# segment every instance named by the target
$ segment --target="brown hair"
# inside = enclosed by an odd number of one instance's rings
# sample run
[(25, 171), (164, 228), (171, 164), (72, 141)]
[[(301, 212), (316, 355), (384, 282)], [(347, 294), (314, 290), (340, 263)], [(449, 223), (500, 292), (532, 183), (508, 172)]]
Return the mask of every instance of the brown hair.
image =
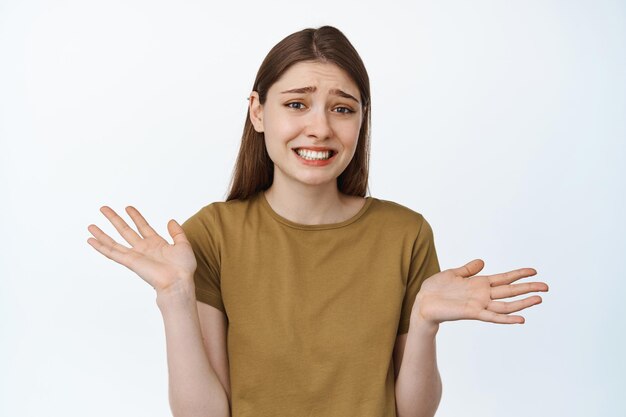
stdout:
[[(338, 190), (345, 194), (364, 197), (366, 193), (368, 184), (370, 141), (370, 94), (369, 77), (360, 56), (342, 32), (331, 26), (323, 26), (317, 29), (308, 28), (289, 35), (273, 47), (263, 61), (258, 71), (252, 90), (258, 92), (260, 104), (264, 104), (270, 87), (293, 65), (301, 61), (333, 63), (347, 72), (359, 88), (362, 102), (363, 119), (354, 156), (346, 168), (337, 179)], [(234, 199), (245, 199), (260, 191), (268, 189), (273, 181), (274, 165), (267, 152), (263, 133), (256, 132), (250, 120), (248, 111), (246, 118), (240, 147), (232, 177), (227, 201)]]

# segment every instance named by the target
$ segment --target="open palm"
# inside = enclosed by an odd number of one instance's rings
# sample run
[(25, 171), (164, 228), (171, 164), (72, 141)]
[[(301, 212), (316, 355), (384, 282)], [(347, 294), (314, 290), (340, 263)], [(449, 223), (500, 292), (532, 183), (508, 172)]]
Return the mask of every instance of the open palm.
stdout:
[(531, 268), (524, 268), (494, 275), (474, 276), (484, 268), (483, 260), (477, 259), (459, 268), (445, 270), (430, 277), (424, 281), (413, 306), (413, 313), (430, 322), (435, 323), (465, 319), (472, 319), (497, 323), (525, 323), (522, 316), (509, 314), (542, 302), (541, 296), (535, 295), (520, 300), (505, 302), (496, 300), (520, 295), (538, 291), (548, 291), (548, 285), (542, 282), (533, 282), (516, 284), (512, 283), (522, 278), (535, 275), (536, 271)]
[(180, 225), (175, 220), (170, 220), (167, 225), (168, 232), (174, 241), (172, 245), (154, 231), (137, 209), (130, 206), (125, 209), (135, 224), (139, 233), (130, 227), (117, 213), (105, 205), (100, 210), (131, 247), (125, 246), (117, 242), (95, 225), (91, 225), (87, 228), (94, 237), (88, 239), (88, 243), (103, 255), (132, 270), (159, 292), (166, 290), (179, 283), (191, 281), (196, 267), (196, 260), (192, 249)]

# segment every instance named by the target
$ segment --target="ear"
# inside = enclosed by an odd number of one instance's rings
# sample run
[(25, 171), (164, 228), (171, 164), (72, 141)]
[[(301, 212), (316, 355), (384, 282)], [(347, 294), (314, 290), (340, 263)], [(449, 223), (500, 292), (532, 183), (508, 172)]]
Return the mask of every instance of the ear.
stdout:
[(253, 91), (249, 98), (249, 114), (250, 120), (256, 132), (260, 133), (264, 132), (263, 117), (263, 106), (260, 102), (259, 96), (257, 92)]

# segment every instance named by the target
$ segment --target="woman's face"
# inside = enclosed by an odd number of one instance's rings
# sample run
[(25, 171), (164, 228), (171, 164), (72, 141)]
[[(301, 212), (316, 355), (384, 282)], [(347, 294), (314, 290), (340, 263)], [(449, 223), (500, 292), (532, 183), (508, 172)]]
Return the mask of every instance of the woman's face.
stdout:
[(265, 104), (260, 104), (257, 93), (253, 91), (250, 101), (250, 118), (257, 132), (264, 132), (266, 148), (271, 159), (274, 163), (274, 181), (289, 182), (296, 182), (309, 185), (336, 184), (336, 179), (345, 169), (351, 160), (355, 152), (363, 116), (360, 93), (356, 84), (344, 70), (334, 64), (314, 62), (301, 62), (292, 66), (268, 90)]

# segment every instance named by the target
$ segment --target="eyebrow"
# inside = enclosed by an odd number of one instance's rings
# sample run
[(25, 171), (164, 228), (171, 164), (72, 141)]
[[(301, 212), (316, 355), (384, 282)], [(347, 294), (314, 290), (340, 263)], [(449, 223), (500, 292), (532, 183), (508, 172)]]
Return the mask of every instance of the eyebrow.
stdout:
[[(288, 93), (297, 94), (309, 94), (314, 92), (318, 89), (313, 86), (309, 86), (305, 87), (287, 90), (280, 93), (283, 94), (290, 94)], [(360, 105), (360, 101), (350, 94), (347, 93), (342, 90), (338, 89), (332, 89), (328, 91), (330, 94), (353, 100)]]

